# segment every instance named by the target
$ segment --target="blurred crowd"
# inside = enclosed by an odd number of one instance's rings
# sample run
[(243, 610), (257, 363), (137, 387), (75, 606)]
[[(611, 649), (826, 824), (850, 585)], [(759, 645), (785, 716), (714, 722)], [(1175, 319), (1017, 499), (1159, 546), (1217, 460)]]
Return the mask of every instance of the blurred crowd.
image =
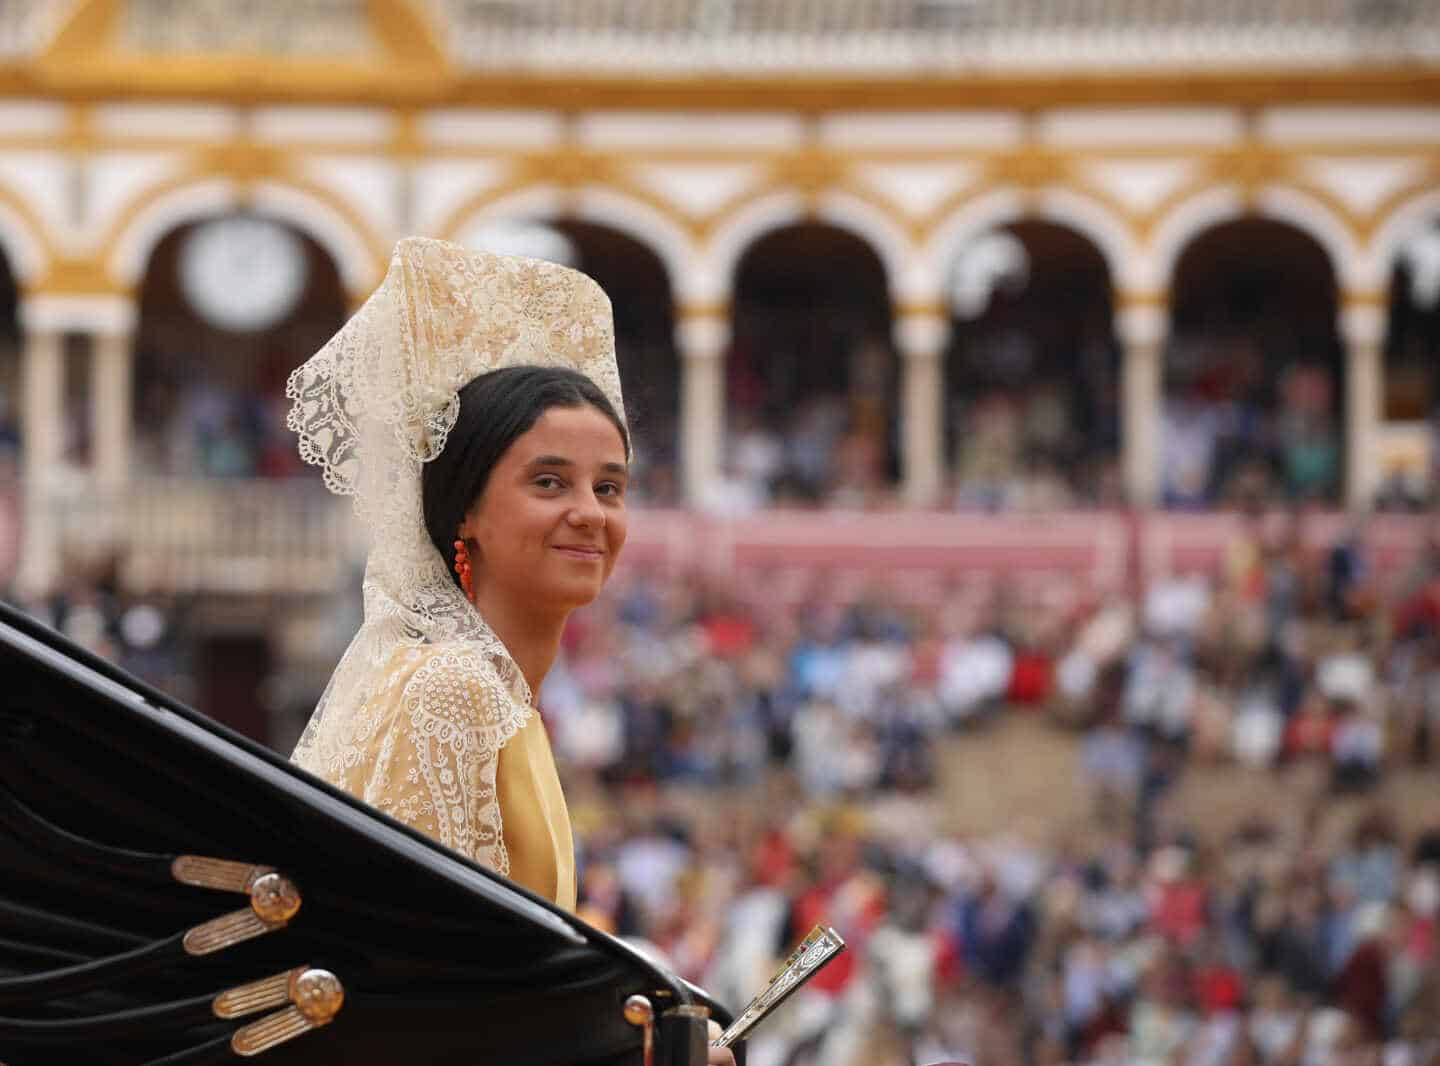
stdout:
[[(644, 946), (737, 1006), (762, 985), (785, 952), (819, 920), (836, 925), (851, 948), (754, 1039), (752, 1066), (964, 1061), (976, 1066), (1070, 1062), (1425, 1066), (1440, 1059), (1440, 817), (1387, 787), (1401, 778), (1431, 793), (1440, 749), (1440, 526), (1405, 565), (1381, 572), (1360, 522), (1323, 548), (1305, 540), (1291, 511), (1260, 511), (1247, 520), (1213, 573), (1156, 579), (1131, 593), (957, 571), (926, 584), (811, 574), (806, 585), (761, 572), (726, 579), (623, 569), (601, 601), (575, 616), (540, 701), (566, 774), (579, 845), (582, 915)], [(125, 596), (100, 576), (69, 567), (63, 593), (28, 607), (68, 635), (188, 701), (204, 703), (183, 600)], [(986, 749), (1017, 719), (1041, 726), (1069, 750), (1084, 802), (983, 825), (958, 809), (948, 752)], [(1245, 815), (1207, 822), (1176, 801), (1187, 780), (1216, 771), (1269, 784)], [(324, 676), (274, 675), (261, 687), (267, 707), (296, 719), (270, 736), (285, 748)], [(824, 425), (823, 401), (796, 413)], [(1043, 771), (1019, 759), (1015, 777)]]
[[(1243, 339), (1225, 347), (1224, 357), (1202, 358), (1217, 345), (1212, 338), (1191, 341), (1181, 336), (1175, 343), (1175, 362), (1188, 368), (1166, 388), (1161, 417), (1160, 481), (1162, 505), (1181, 511), (1269, 503), (1332, 503), (1339, 498), (1345, 457), (1333, 368), (1297, 358), (1276, 371)], [(1120, 460), (1118, 386), (1114, 373), (1087, 372), (1081, 377), (1059, 374), (965, 389), (948, 406), (948, 475), (940, 506), (965, 511), (1034, 511), (1122, 507), (1126, 501)], [(873, 393), (806, 395), (782, 413), (733, 409), (723, 471), (700, 504), (716, 514), (745, 514), (770, 506), (878, 509), (897, 505), (895, 443), (886, 433), (887, 420), (868, 417)], [(1433, 502), (1434, 470), (1407, 470), (1383, 484), (1374, 503), (1384, 510), (1420, 510)], [(1440, 455), (1440, 422), (1428, 415), (1431, 458)]]
[(135, 424), (136, 465), (146, 475), (216, 478), (285, 477), (305, 470), (285, 421), (290, 405), (281, 388), (266, 392), (233, 388), (201, 378), (176, 384), (160, 380), (148, 382), (141, 392)]
[[(1423, 1066), (1440, 1059), (1440, 808), (1410, 809), (1386, 785), (1402, 778), (1432, 793), (1440, 739), (1440, 530), (1403, 568), (1380, 574), (1358, 526), (1323, 550), (1306, 546), (1288, 512), (1255, 516), (1213, 574), (1153, 581), (1135, 594), (1090, 591), (1074, 583), (1001, 581), (961, 571), (930, 585), (899, 585), (885, 576), (843, 584), (818, 571), (807, 588), (758, 572), (722, 582), (632, 568), (573, 620), (540, 700), (566, 777), (579, 846), (581, 914), (641, 944), (737, 1006), (762, 986), (784, 953), (819, 920), (836, 925), (851, 947), (753, 1041), (752, 1066), (964, 1062), (977, 1066), (1070, 1062)], [(73, 638), (182, 697), (196, 700), (194, 650), (185, 643), (187, 602), (127, 598), (77, 576), (61, 596), (29, 607)], [(1084, 801), (981, 824), (956, 806), (953, 752), (987, 752), (1002, 731), (1024, 721), (1066, 749)], [(1240, 816), (1208, 822), (1175, 801), (1189, 774), (1265, 782), (1262, 802)], [(271, 735), (281, 747), (315, 699), (278, 675), (263, 685), (266, 701), (297, 720)], [(1020, 758), (1002, 771), (1018, 778), (1054, 770)]]
[[(1440, 1055), (1440, 983), (1435, 922), (1440, 905), (1440, 827), (1386, 807), (1386, 775), (1433, 775), (1440, 718), (1440, 538), (1394, 579), (1379, 581), (1357, 536), (1318, 553), (1303, 548), (1286, 516), (1272, 516), (1235, 541), (1219, 575), (1154, 583), (1138, 597), (1034, 596), (980, 581), (937, 590), (932, 603), (903, 602), (881, 582), (836, 600), (822, 583), (786, 603), (691, 579), (633, 577), (571, 623), (565, 656), (541, 696), (560, 758), (568, 768), (582, 861), (582, 913), (646, 945), (738, 1006), (762, 985), (782, 954), (819, 919), (835, 924), (852, 948), (754, 1044), (751, 1063), (1078, 1062), (1423, 1064)], [(1084, 811), (957, 830), (943, 751), (986, 744), (995, 729), (1027, 712), (1064, 737), (1087, 784)], [(1187, 774), (1202, 766), (1273, 779), (1263, 806), (1224, 826), (1193, 824), (1170, 801)]]
[[(1031, 328), (995, 330), (980, 343), (958, 343), (948, 360), (942, 508), (969, 511), (1035, 511), (1123, 507), (1126, 502), (1121, 466), (1119, 352), (1099, 328), (1041, 350)], [(1271, 350), (1266, 335), (1203, 333), (1180, 333), (1167, 344), (1159, 458), (1162, 505), (1179, 510), (1270, 502), (1337, 501), (1345, 456), (1339, 404), (1344, 388), (1331, 361)], [(739, 515), (774, 506), (878, 509), (899, 506), (898, 362), (883, 344), (858, 342), (837, 359), (849, 366), (848, 382), (781, 390), (782, 403), (734, 366), (727, 389), (726, 441), (719, 472), (698, 505), (712, 514)], [(214, 478), (284, 478), (304, 471), (285, 425), (284, 358), (271, 354), (260, 386), (153, 372), (137, 383), (134, 463), (139, 475)], [(673, 397), (636, 405), (636, 497), (654, 506), (679, 506), (678, 425)], [(1417, 424), (1428, 424), (1430, 468), (1400, 472), (1381, 486), (1375, 504), (1385, 510), (1418, 510), (1432, 504), (1440, 461), (1440, 408), (1415, 411)], [(61, 448), (66, 462), (82, 467), (90, 458), (85, 404), (69, 407)], [(0, 389), (0, 459), (19, 455), (17, 389)], [(1421, 398), (1431, 396), (1430, 372), (1397, 366), (1395, 379)], [(0, 352), (10, 363), (0, 382), (17, 385), (13, 352)]]
[(1181, 335), (1172, 342), (1168, 366), (1172, 379), (1163, 412), (1162, 491), (1167, 507), (1192, 508), (1257, 499), (1332, 500), (1338, 496), (1343, 460), (1334, 370), (1322, 362), (1297, 358), (1279, 362), (1266, 354), (1262, 342), (1249, 334), (1226, 338)]

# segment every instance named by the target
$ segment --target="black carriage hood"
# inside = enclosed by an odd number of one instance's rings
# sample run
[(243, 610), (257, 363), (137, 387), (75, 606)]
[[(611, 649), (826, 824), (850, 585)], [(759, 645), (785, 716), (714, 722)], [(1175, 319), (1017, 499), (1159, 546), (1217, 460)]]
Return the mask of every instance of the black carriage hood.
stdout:
[(694, 988), (617, 940), (307, 773), (71, 643), (13, 608), (0, 607), (0, 1065), (236, 1062), (236, 1032), (251, 1046), (294, 1033), (257, 1056), (265, 1063), (640, 1064), (643, 1033), (623, 1017), (628, 996), (648, 996), (659, 1018), (675, 1007), (707, 1006), (723, 1024), (726, 1012)]

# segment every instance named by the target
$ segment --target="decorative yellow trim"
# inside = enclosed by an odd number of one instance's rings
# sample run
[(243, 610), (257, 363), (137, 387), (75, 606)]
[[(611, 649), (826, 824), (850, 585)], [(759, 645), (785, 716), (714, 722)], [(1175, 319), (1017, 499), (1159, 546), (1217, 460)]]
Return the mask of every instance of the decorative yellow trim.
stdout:
[(257, 181), (276, 178), (290, 170), (289, 153), (278, 147), (259, 143), (244, 137), (206, 146), (196, 156), (195, 171), (206, 176), (223, 176), (233, 180), (244, 196)]
[(945, 304), (938, 302), (917, 301), (903, 303), (896, 305), (894, 311), (896, 321), (907, 317), (922, 318), (939, 318), (947, 321), (953, 317), (951, 311)]
[(850, 162), (847, 155), (815, 145), (811, 145), (774, 157), (768, 169), (769, 191), (780, 188), (801, 193), (812, 210), (820, 194), (840, 185), (848, 175)]
[(523, 184), (529, 186), (552, 186), (571, 192), (589, 184), (610, 184), (618, 172), (614, 155), (587, 150), (571, 145), (563, 145), (553, 149), (522, 154), (515, 161), (514, 177)]
[(573, 204), (566, 201), (582, 188), (601, 188), (650, 208), (698, 241), (703, 239), (708, 227), (706, 220), (697, 219), (634, 180), (628, 172), (627, 159), (617, 154), (599, 153), (570, 146), (555, 149), (514, 155), (514, 167), (500, 183), (475, 193), (449, 212), (436, 229), (436, 235), (444, 239), (455, 239), (474, 217), (491, 205), (523, 191), (551, 189), (561, 193), (561, 217), (573, 210)]
[[(383, 273), (390, 248), (355, 208), (333, 191), (297, 174), (287, 156), (262, 146), (240, 142), (217, 146), (211, 153), (203, 153), (186, 172), (148, 187), (123, 206), (107, 231), (94, 258), (94, 269), (104, 273), (118, 243), (140, 214), (160, 199), (182, 188), (218, 178), (228, 179), (237, 182), (242, 203), (259, 181), (270, 181), (309, 195), (337, 213), (360, 238), (370, 253), (375, 274)], [(118, 286), (118, 282), (111, 280), (111, 287)]]
[(1232, 149), (1214, 153), (1206, 163), (1207, 185), (1233, 184), (1240, 188), (1246, 205), (1252, 206), (1257, 192), (1266, 186), (1291, 181), (1293, 169), (1292, 162), (1286, 154), (1268, 146), (1250, 143)]
[(372, 30), (385, 53), (402, 63), (442, 71), (449, 67), (449, 60), (435, 27), (419, 6), (403, 0), (368, 0), (368, 14)]
[(1357, 225), (1357, 237), (1367, 244), (1387, 222), (1411, 201), (1440, 189), (1440, 153), (1430, 160), (1425, 171), (1417, 181), (1391, 194), (1378, 204), (1362, 224)]
[(83, 61), (106, 49), (116, 39), (122, 7), (120, 0), (87, 0), (75, 6), (52, 40), (49, 48), (43, 53), (42, 64), (58, 66), (70, 62)]
[(109, 276), (100, 260), (63, 258), (52, 260), (48, 273), (26, 291), (31, 295), (109, 295), (130, 296), (134, 294), (132, 289), (117, 282)]
[(1188, 106), (1211, 105), (1261, 107), (1284, 103), (1433, 104), (1440, 102), (1440, 71), (1398, 67), (1352, 71), (1310, 72), (1249, 70), (1101, 74), (1089, 77), (1057, 73), (1029, 75), (961, 75), (916, 77), (706, 76), (587, 77), (473, 73), (458, 73), (447, 101), (454, 106), (546, 108), (567, 111), (598, 109), (773, 111), (782, 100), (784, 111), (817, 114), (838, 111), (941, 110), (999, 109), (1029, 111), (1075, 106), (1082, 99), (1085, 106)]
[[(391, 156), (408, 163), (430, 154), (422, 136), (417, 114), (414, 109), (403, 109), (395, 112), (391, 140), (386, 149)], [(375, 151), (374, 147), (356, 146), (354, 150), (360, 154), (373, 155)], [(326, 151), (334, 152), (332, 148), (326, 147)]]
[(1052, 148), (1029, 144), (995, 156), (987, 169), (987, 177), (993, 184), (1014, 186), (1023, 190), (1034, 190), (1069, 181), (1072, 156)]
[(520, 176), (513, 170), (502, 181), (469, 197), (449, 212), (435, 229), (433, 235), (441, 239), (457, 240), (461, 230), (477, 215), (491, 205), (519, 192), (537, 188), (535, 182)]
[(729, 302), (721, 301), (712, 303), (689, 303), (677, 306), (675, 310), (676, 318), (686, 320), (717, 319), (728, 319), (731, 313), (732, 307)]
[[(48, 262), (53, 263), (60, 253), (57, 243), (53, 240), (44, 223), (29, 204), (4, 185), (0, 183), (0, 205), (12, 212), (19, 218), (31, 235), (41, 246)], [(0, 245), (0, 254), (6, 254), (12, 251)]]
[(1123, 309), (1134, 308), (1157, 308), (1163, 310), (1168, 310), (1170, 303), (1170, 294), (1168, 290), (1156, 291), (1140, 291), (1126, 290), (1113, 292), (1114, 309), (1118, 312)]

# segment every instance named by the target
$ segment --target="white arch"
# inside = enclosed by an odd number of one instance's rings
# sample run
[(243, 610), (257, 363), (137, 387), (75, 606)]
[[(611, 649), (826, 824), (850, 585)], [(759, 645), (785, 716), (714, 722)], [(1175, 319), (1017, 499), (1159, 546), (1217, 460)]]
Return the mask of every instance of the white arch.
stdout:
[(1149, 242), (1152, 257), (1151, 262), (1154, 273), (1151, 289), (1168, 291), (1182, 251), (1191, 240), (1213, 226), (1242, 217), (1244, 213), (1244, 201), (1237, 186), (1226, 185), (1206, 189), (1176, 205), (1159, 220)]
[(697, 257), (695, 246), (681, 228), (652, 207), (614, 190), (601, 187), (585, 187), (572, 200), (561, 188), (554, 186), (529, 186), (485, 204), (465, 214), (453, 228), (453, 239), (460, 243), (475, 243), (483, 226), (496, 221), (519, 219), (541, 221), (567, 217), (613, 229), (655, 252), (663, 264), (674, 299), (681, 299), (680, 290)]
[(695, 242), (678, 224), (650, 205), (607, 187), (593, 186), (580, 189), (574, 208), (575, 216), (584, 221), (618, 230), (656, 252), (664, 263), (673, 298), (678, 302), (688, 297), (684, 290), (693, 267), (699, 256)]
[(16, 285), (22, 287), (39, 280), (49, 268), (49, 257), (43, 241), (19, 212), (0, 200), (0, 249), (6, 258)]
[[(1271, 185), (1261, 189), (1256, 197), (1254, 216), (1289, 224), (1314, 239), (1325, 252), (1340, 289), (1364, 289), (1373, 287), (1368, 259), (1343, 222), (1313, 197), (1289, 186)], [(1205, 190), (1184, 201), (1169, 212), (1159, 224), (1150, 242), (1157, 284), (1168, 288), (1173, 285), (1174, 273), (1184, 249), (1197, 237), (1214, 226), (1247, 217), (1244, 201), (1235, 185)]]
[(1328, 254), (1338, 285), (1343, 290), (1369, 290), (1379, 286), (1379, 278), (1373, 278), (1366, 259), (1348, 227), (1327, 207), (1310, 195), (1288, 186), (1272, 185), (1261, 190), (1257, 198), (1257, 205), (1266, 217), (1289, 223), (1314, 238)]
[[(236, 182), (222, 177), (188, 183), (155, 199), (132, 218), (115, 240), (107, 265), (110, 276), (121, 285), (134, 286), (140, 283), (155, 247), (169, 233), (183, 224), (237, 210), (243, 205)], [(251, 203), (256, 209), (290, 225), (314, 239), (333, 258), (345, 289), (352, 294), (367, 292), (377, 281), (377, 263), (363, 237), (331, 206), (306, 192), (275, 182), (265, 182), (256, 187)]]
[(333, 206), (313, 194), (279, 182), (265, 181), (255, 187), (252, 199), (255, 208), (289, 224), (312, 238), (332, 257), (344, 289), (352, 295), (367, 295), (379, 282), (383, 269), (366, 238)]
[[(735, 276), (741, 258), (755, 241), (775, 230), (806, 221), (808, 214), (804, 196), (796, 190), (784, 190), (755, 200), (724, 219), (706, 246), (704, 282), (708, 292), (696, 302), (732, 300)], [(837, 190), (823, 195), (816, 205), (815, 218), (857, 236), (876, 252), (885, 273), (891, 301), (913, 299), (910, 289), (927, 289), (924, 270), (916, 268), (920, 257), (905, 233), (887, 216), (863, 199)]]
[(482, 235), (480, 231), (488, 224), (500, 220), (536, 220), (563, 215), (566, 205), (563, 190), (553, 186), (528, 186), (466, 212), (448, 231), (440, 235), (461, 244), (474, 246)]
[(1124, 222), (1100, 202), (1069, 189), (1052, 186), (1042, 190), (1034, 205), (1028, 205), (1020, 190), (1008, 187), (993, 190), (963, 204), (935, 229), (925, 247), (927, 268), (939, 285), (948, 276), (955, 259), (967, 243), (987, 230), (1029, 219), (1047, 222), (1073, 230), (1094, 244), (1106, 264), (1112, 287), (1119, 290), (1140, 288), (1144, 283), (1146, 261), (1131, 232)]
[(1066, 226), (1089, 239), (1097, 247), (1106, 263), (1112, 286), (1116, 291), (1134, 291), (1143, 289), (1147, 280), (1148, 265), (1128, 225), (1099, 201), (1069, 189), (1053, 185), (1041, 192), (1037, 214), (1047, 221)]
[(696, 301), (704, 303), (728, 301), (733, 297), (734, 276), (741, 257), (750, 244), (766, 232), (803, 221), (806, 213), (805, 197), (796, 190), (783, 190), (762, 197), (727, 215), (711, 235), (705, 248), (704, 263), (697, 286), (704, 293)]
[(184, 185), (154, 200), (133, 217), (114, 241), (106, 268), (112, 279), (124, 286), (132, 287), (140, 284), (152, 252), (166, 234), (185, 223), (234, 210), (239, 205), (236, 184), (228, 178), (215, 178)]
[(1440, 220), (1440, 188), (1428, 188), (1405, 200), (1394, 210), (1389, 213), (1374, 233), (1365, 251), (1373, 267), (1382, 279), (1381, 284), (1388, 284), (1390, 273), (1401, 246), (1408, 237), (1432, 220)]
[(928, 303), (938, 299), (939, 288), (928, 271), (924, 269), (918, 251), (904, 230), (890, 217), (865, 200), (843, 191), (833, 191), (823, 196), (817, 206), (817, 215), (826, 222), (853, 233), (865, 240), (877, 253), (884, 267), (892, 304)]
[(1024, 199), (1019, 190), (1007, 187), (992, 190), (965, 202), (947, 216), (931, 233), (922, 250), (922, 256), (926, 269), (936, 281), (937, 286), (943, 287), (958, 253), (973, 238), (990, 229), (1016, 221), (1024, 216)]

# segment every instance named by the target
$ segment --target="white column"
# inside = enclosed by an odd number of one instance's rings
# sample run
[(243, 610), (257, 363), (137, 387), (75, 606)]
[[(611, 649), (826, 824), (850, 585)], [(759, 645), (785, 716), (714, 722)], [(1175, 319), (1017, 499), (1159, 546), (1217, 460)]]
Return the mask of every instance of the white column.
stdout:
[(681, 363), (680, 432), (681, 480), (685, 498), (692, 506), (704, 498), (705, 490), (719, 473), (724, 440), (724, 419), (725, 385), (723, 360), (728, 334), (728, 309), (707, 309), (703, 311), (682, 310), (677, 325), (677, 339)]
[[(18, 313), (24, 337), (21, 410), (25, 491), (21, 553), (17, 583), (22, 594), (41, 595), (52, 590), (59, 575), (62, 533), (57, 520), (55, 487), (63, 460), (64, 334), (82, 333), (94, 336), (91, 412), (97, 481), (103, 488), (120, 484), (129, 470), (131, 341), (136, 315), (135, 303), (127, 294), (99, 293), (95, 294), (34, 294), (23, 299)], [(101, 508), (98, 529), (105, 528), (114, 508)]]
[(95, 476), (100, 489), (112, 492), (123, 487), (129, 477), (131, 444), (133, 359), (132, 335), (128, 332), (110, 331), (98, 334), (93, 338), (91, 398), (92, 443)]
[(943, 446), (945, 391), (943, 356), (949, 321), (937, 311), (917, 311), (904, 313), (897, 321), (896, 335), (901, 357), (901, 465), (903, 498), (912, 507), (934, 507), (939, 500), (944, 482)]
[(1161, 479), (1163, 354), (1168, 307), (1163, 299), (1132, 300), (1123, 302), (1116, 319), (1116, 332), (1122, 348), (1122, 457), (1126, 489), (1131, 505), (1137, 507), (1152, 507), (1160, 500)]
[(61, 332), (51, 329), (26, 329), (22, 349), (20, 417), (24, 487), (22, 529), (17, 585), (23, 596), (42, 596), (53, 590), (59, 569), (58, 542), (54, 511), (47, 490), (57, 475), (62, 455), (62, 434), (64, 377), (63, 338)]
[(1376, 302), (1349, 297), (1343, 299), (1339, 319), (1340, 334), (1345, 343), (1347, 364), (1345, 406), (1346, 452), (1345, 499), (1350, 510), (1363, 510), (1372, 506), (1380, 475), (1377, 450), (1382, 415), (1383, 339), (1386, 322), (1383, 310)]

